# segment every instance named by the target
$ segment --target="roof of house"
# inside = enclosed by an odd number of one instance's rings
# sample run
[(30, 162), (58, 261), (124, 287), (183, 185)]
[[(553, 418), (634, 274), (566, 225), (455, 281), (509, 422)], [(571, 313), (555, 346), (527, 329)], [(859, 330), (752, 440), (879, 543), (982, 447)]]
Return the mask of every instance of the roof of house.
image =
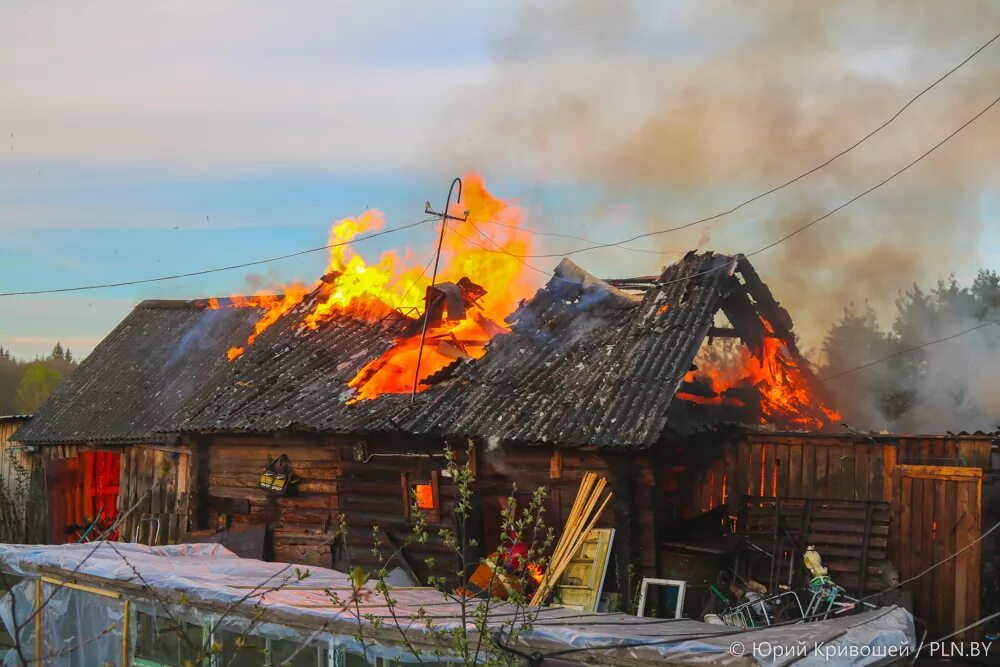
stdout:
[(157, 426), (166, 421), (227, 364), (226, 351), (231, 341), (245, 339), (259, 318), (259, 313), (249, 309), (208, 309), (206, 302), (170, 301), (144, 301), (137, 306), (92, 352), (27, 423), (19, 428), (13, 438), (26, 443), (44, 444), (67, 443), (133, 443), (174, 440), (171, 436), (156, 432)]
[(733, 324), (742, 323), (741, 337), (753, 348), (765, 336), (758, 313), (790, 340), (790, 320), (742, 256), (690, 253), (647, 285), (643, 295), (626, 293), (563, 259), (548, 284), (509, 316), (510, 333), (493, 337), (481, 359), (461, 359), (426, 380), (413, 402), (408, 394), (389, 394), (348, 404), (354, 393), (346, 384), (368, 363), (393, 346), (394, 338), (413, 331), (414, 320), (392, 313), (376, 325), (342, 314), (312, 330), (299, 324), (312, 305), (310, 296), (263, 332), (241, 357), (227, 363), (225, 348), (242, 343), (259, 313), (251, 308), (232, 308), (210, 311), (188, 305), (140, 305), (98, 348), (19, 436), (24, 441), (132, 439), (181, 432), (271, 432), (298, 430), (340, 434), (404, 433), (417, 436), (491, 439), (526, 444), (555, 443), (563, 446), (641, 448), (653, 444), (665, 429), (668, 408), (721, 308)]

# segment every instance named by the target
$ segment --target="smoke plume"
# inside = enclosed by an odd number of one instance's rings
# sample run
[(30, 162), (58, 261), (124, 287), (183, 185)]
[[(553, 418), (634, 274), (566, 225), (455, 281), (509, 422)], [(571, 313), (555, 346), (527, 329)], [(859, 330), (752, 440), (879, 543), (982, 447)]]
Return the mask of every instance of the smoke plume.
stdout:
[[(1000, 7), (994, 3), (890, 2), (886, 3), (588, 2), (529, 3), (511, 25), (497, 27), (494, 75), (455, 102), (468, 109), (447, 123), (455, 169), (469, 168), (536, 181), (540, 186), (573, 184), (593, 201), (590, 217), (606, 221), (602, 241), (673, 226), (720, 211), (819, 164), (877, 127), (917, 93), (987, 41), (1000, 23)], [(989, 184), (997, 182), (1000, 110), (993, 110), (894, 182), (752, 260), (776, 296), (793, 315), (804, 351), (821, 364), (824, 334), (849, 303), (869, 303), (884, 322), (891, 322), (899, 292), (914, 283), (928, 285), (953, 273), (966, 282), (991, 259), (986, 251)], [(788, 188), (716, 221), (632, 244), (664, 252), (698, 248), (729, 252), (751, 252), (803, 225), (878, 182), (936, 144), (1000, 93), (1000, 44), (994, 44), (912, 106), (890, 126), (845, 157)], [(608, 275), (649, 273), (671, 258), (604, 250), (573, 257), (587, 270)], [(565, 239), (545, 240), (550, 253), (573, 247)], [(532, 225), (564, 229), (568, 221), (538, 219)], [(964, 391), (977, 391), (975, 378), (966, 377)], [(937, 419), (913, 428), (944, 425)], [(927, 389), (927, 401), (944, 389)], [(886, 424), (873, 416), (867, 426)]]

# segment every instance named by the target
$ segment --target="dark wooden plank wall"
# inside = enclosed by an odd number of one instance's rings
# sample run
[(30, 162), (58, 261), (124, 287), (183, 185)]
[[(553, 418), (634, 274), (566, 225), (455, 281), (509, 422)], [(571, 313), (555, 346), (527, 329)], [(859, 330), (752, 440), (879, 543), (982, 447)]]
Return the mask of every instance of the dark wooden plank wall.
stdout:
[[(348, 438), (236, 436), (218, 436), (202, 440), (201, 496), (194, 501), (203, 510), (199, 528), (214, 528), (220, 513), (226, 511), (233, 523), (264, 523), (270, 527), (274, 560), (349, 569), (356, 564), (369, 570), (379, 563), (373, 553), (372, 525), (378, 525), (383, 556), (390, 553), (412, 533), (413, 524), (407, 516), (403, 481), (426, 481), (436, 471), (439, 509), (431, 515), (431, 537), (425, 544), (408, 546), (404, 553), (408, 566), (423, 578), (432, 571), (424, 564), (427, 557), (435, 560), (433, 575), (451, 575), (459, 559), (436, 537), (439, 528), (455, 528), (452, 513), (457, 491), (454, 483), (440, 473), (446, 468), (442, 442), (417, 442), (388, 438), (363, 442)], [(597, 526), (616, 528), (614, 551), (617, 561), (608, 568), (624, 577), (632, 564), (637, 578), (656, 574), (654, 478), (652, 462), (644, 455), (599, 453), (567, 450), (559, 452), (550, 447), (490, 449), (479, 447), (474, 460), (478, 526), (472, 528), (484, 535), (484, 547), (495, 545), (499, 535), (485, 535), (489, 527), (482, 524), (493, 503), (503, 502), (517, 484), (519, 502), (525, 502), (536, 487), (547, 488), (546, 521), (558, 534), (570, 510), (584, 472), (591, 471), (605, 475), (615, 496)], [(258, 488), (259, 476), (268, 459), (287, 453), (293, 473), (302, 480), (289, 497), (275, 497)], [(332, 540), (342, 514), (348, 528), (346, 540)], [(368, 460), (355, 460), (354, 451), (361, 444)], [(458, 461), (465, 461), (465, 451), (457, 452)]]
[[(901, 436), (893, 439), (878, 438), (871, 442), (867, 437), (851, 435), (833, 436), (803, 434), (792, 436), (753, 436), (738, 444), (736, 473), (722, 460), (711, 473), (718, 480), (721, 471), (724, 479), (735, 479), (734, 494), (768, 497), (800, 497), (837, 500), (889, 501), (893, 495), (892, 484), (893, 471), (899, 463), (970, 466), (990, 470), (990, 438)], [(722, 495), (720, 488), (714, 488), (708, 502), (701, 496), (701, 505), (710, 504)]]

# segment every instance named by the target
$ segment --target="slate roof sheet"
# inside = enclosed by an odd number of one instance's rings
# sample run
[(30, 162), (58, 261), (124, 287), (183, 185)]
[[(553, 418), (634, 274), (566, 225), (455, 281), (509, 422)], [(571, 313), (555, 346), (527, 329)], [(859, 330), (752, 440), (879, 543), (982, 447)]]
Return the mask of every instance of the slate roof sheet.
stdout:
[(18, 429), (13, 438), (26, 443), (41, 444), (101, 442), (106, 443), (129, 443), (173, 440), (170, 436), (155, 431), (170, 418), (227, 364), (226, 351), (231, 342), (245, 339), (259, 317), (259, 312), (245, 309), (206, 309), (206, 302), (166, 301), (146, 301), (139, 304), (94, 350), (28, 422)]

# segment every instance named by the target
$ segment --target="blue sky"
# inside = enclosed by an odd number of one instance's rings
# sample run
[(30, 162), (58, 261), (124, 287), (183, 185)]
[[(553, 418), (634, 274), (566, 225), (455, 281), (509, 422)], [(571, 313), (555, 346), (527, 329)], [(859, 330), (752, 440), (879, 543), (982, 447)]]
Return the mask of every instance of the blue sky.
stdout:
[[(479, 171), (492, 191), (525, 207), (530, 227), (609, 241), (711, 214), (826, 158), (890, 116), (902, 102), (986, 41), (998, 12), (986, 2), (946, 10), (935, 4), (897, 5), (777, 3), (764, 7), (725, 2), (446, 3), (426, 1), (401, 3), (291, 2), (278, 6), (219, 3), (3, 3), (0, 15), (0, 291), (50, 288), (177, 273), (286, 253), (323, 244), (331, 221), (377, 207), (392, 227), (422, 218), (424, 200), (442, 200), (452, 176)], [(966, 279), (979, 266), (997, 266), (1000, 196), (995, 187), (998, 118), (987, 116), (910, 174), (758, 261), (761, 272), (796, 319), (807, 347), (817, 348), (823, 331), (847, 303), (868, 301), (887, 314), (899, 289), (956, 273)], [(574, 257), (600, 276), (655, 272), (664, 261), (691, 248), (749, 251), (880, 179), (937, 141), (997, 93), (999, 48), (986, 52), (911, 109), (887, 131), (826, 171), (722, 221), (635, 244), (662, 256), (607, 249)], [(325, 258), (315, 255), (243, 271), (103, 291), (4, 299), (0, 315), (0, 344), (25, 357), (45, 353), (58, 339), (85, 354), (142, 298), (194, 298), (318, 276)], [(406, 246), (422, 259), (433, 245), (432, 229), (423, 227), (358, 246), (363, 255)], [(535, 252), (558, 252), (579, 247), (567, 239), (538, 237)]]

